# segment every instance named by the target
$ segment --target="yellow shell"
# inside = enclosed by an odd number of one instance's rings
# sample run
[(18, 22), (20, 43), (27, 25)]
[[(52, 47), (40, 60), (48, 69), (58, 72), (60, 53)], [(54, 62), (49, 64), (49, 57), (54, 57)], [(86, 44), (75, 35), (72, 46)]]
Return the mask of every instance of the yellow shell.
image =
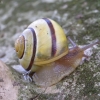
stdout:
[(46, 64), (54, 61), (57, 60), (62, 57), (68, 53), (68, 45), (66, 36), (63, 30), (60, 25), (56, 23), (56, 22), (52, 20), (47, 18), (42, 18), (44, 19), (39, 19), (30, 24), (23, 32), (16, 41), (15, 43), (15, 47), (17, 54), (19, 58), (20, 63), (26, 70), (30, 70), (31, 69), (33, 65), (39, 65), (39, 66), (43, 64)]

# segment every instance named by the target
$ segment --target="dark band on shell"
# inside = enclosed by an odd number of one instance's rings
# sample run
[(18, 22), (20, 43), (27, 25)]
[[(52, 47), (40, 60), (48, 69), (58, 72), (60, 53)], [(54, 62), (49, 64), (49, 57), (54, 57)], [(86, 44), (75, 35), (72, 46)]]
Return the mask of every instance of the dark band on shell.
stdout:
[(31, 69), (34, 62), (36, 51), (36, 47), (37, 43), (36, 34), (33, 28), (27, 28), (30, 29), (33, 35), (33, 51), (30, 63), (27, 69), (25, 70), (29, 71)]
[(49, 19), (45, 18), (42, 18), (45, 20), (49, 27), (51, 32), (52, 43), (51, 56), (53, 57), (55, 54), (57, 49), (56, 44), (56, 38), (55, 31), (53, 25)]

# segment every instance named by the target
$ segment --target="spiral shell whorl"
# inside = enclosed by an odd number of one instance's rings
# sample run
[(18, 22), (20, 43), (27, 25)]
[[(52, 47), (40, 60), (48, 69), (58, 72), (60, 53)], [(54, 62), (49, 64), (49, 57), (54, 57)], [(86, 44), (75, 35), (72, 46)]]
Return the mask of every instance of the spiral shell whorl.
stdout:
[(25, 46), (25, 39), (23, 35), (22, 35), (16, 40), (15, 45), (15, 49), (19, 58), (21, 59), (23, 57)]

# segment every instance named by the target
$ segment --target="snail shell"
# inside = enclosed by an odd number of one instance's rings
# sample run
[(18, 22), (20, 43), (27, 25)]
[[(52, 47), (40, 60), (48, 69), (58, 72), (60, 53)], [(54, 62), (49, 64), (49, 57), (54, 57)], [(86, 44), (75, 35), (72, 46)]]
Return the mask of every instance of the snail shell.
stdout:
[(19, 58), (19, 61), (22, 66), (28, 71), (31, 69), (34, 71), (35, 71), (39, 68), (36, 66), (35, 67), (32, 65), (39, 65), (37, 66), (45, 64), (50, 63), (62, 57), (68, 53), (68, 46), (67, 39), (63, 30), (60, 25), (56, 23), (56, 22), (52, 20), (47, 18), (42, 18), (44, 19), (39, 19), (30, 24), (27, 29), (26, 28), (16, 41), (15, 44), (15, 49)]

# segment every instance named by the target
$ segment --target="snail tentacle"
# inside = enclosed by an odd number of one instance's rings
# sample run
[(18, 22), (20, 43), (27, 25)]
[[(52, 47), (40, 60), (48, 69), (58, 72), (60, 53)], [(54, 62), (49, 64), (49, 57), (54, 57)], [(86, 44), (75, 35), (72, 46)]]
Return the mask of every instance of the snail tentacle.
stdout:
[(68, 36), (68, 37), (69, 42), (74, 46), (72, 47), (76, 47), (78, 45)]

